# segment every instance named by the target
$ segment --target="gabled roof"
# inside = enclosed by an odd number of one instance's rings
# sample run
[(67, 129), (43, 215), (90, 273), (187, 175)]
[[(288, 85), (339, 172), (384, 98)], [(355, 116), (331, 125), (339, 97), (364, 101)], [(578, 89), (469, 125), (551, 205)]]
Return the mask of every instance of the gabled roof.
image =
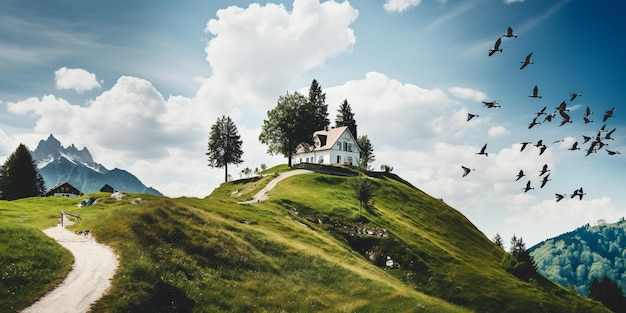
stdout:
[[(314, 151), (321, 151), (328, 150), (332, 149), (337, 142), (341, 137), (343, 133), (347, 131), (352, 136), (348, 129), (347, 125), (341, 127), (331, 128), (314, 132), (313, 137), (315, 141), (316, 136), (321, 143), (321, 147), (313, 147), (303, 144), (298, 147), (296, 154), (304, 153)], [(356, 138), (353, 138), (355, 142), (356, 142)]]
[(55, 194), (56, 193), (69, 193), (73, 194), (80, 195), (80, 191), (76, 188), (67, 182), (64, 182), (52, 188), (47, 192), (43, 195), (46, 196), (51, 196)]

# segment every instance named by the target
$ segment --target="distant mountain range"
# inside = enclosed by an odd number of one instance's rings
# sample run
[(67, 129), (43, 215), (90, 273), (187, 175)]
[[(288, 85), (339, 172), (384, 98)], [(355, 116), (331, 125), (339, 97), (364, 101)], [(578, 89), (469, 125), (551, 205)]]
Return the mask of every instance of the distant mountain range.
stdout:
[(59, 184), (67, 182), (84, 193), (98, 192), (105, 184), (112, 186), (115, 190), (131, 193), (138, 193), (162, 195), (159, 191), (151, 187), (147, 187), (134, 175), (124, 170), (116, 168), (109, 170), (102, 165), (94, 161), (92, 156), (86, 146), (80, 150), (73, 145), (67, 147), (63, 147), (60, 142), (52, 134), (45, 140), (41, 140), (35, 150), (31, 152), (33, 158), (37, 164), (41, 175), (43, 176), (47, 190)]
[(588, 295), (590, 282), (595, 278), (600, 279), (606, 276), (626, 292), (626, 221), (622, 218), (619, 222), (610, 224), (602, 222), (595, 226), (585, 225), (575, 230), (544, 241), (530, 248), (529, 251), (535, 262), (538, 272), (558, 284), (566, 288), (570, 286), (583, 295)]

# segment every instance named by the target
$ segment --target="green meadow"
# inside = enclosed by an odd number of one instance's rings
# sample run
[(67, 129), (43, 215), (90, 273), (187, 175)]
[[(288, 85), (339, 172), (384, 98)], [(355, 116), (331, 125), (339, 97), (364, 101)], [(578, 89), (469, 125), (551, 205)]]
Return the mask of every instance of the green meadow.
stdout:
[[(271, 173), (288, 170), (283, 166), (267, 170), (268, 176), (224, 183), (206, 198), (171, 198), (143, 195), (130, 195), (119, 201), (104, 193), (85, 195), (96, 198), (95, 204), (82, 208), (75, 207), (81, 199), (36, 198), (0, 203), (0, 257), (4, 275), (6, 264), (19, 264), (19, 270), (2, 277), (0, 289), (16, 293), (0, 297), (0, 312), (17, 312), (56, 285), (71, 266), (71, 256), (39, 231), (57, 224), (60, 210), (81, 214), (82, 222), (68, 228), (72, 230), (89, 230), (99, 241), (112, 247), (119, 256), (120, 266), (112, 282), (112, 289), (92, 307), (92, 312), (609, 312), (604, 307), (539, 277), (524, 282), (506, 271), (507, 253), (496, 246), (459, 212), (407, 183), (392, 173), (367, 173), (376, 190), (373, 205), (359, 213), (359, 204), (352, 196), (348, 181), (355, 173), (346, 169), (336, 172), (327, 168), (320, 173), (297, 175), (284, 180), (269, 192), (269, 200), (251, 204), (237, 204), (250, 199), (274, 177)], [(131, 204), (130, 200), (137, 197), (144, 199), (138, 204)], [(21, 287), (23, 282), (33, 287)]]

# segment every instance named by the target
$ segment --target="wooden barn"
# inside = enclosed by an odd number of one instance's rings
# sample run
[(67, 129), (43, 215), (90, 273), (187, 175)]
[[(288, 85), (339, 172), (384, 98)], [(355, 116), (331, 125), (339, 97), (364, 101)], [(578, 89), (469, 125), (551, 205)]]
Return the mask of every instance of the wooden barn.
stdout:
[(67, 182), (65, 182), (54, 187), (44, 194), (44, 196), (48, 197), (49, 196), (60, 196), (76, 198), (80, 196), (81, 192), (76, 188)]

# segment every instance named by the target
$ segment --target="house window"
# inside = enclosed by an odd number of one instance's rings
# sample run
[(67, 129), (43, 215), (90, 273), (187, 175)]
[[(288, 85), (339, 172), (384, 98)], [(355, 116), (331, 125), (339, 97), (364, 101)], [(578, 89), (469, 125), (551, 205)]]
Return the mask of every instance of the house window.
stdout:
[(322, 156), (320, 156), (318, 162), (319, 164), (323, 164), (324, 162), (324, 157)]
[(347, 161), (348, 165), (352, 166), (353, 164), (353, 158), (351, 157), (347, 157)]
[(344, 151), (349, 151), (348, 148), (348, 142), (344, 142), (343, 145), (344, 143)]
[(342, 145), (341, 142), (338, 142), (337, 145), (338, 150), (341, 150)]
[(341, 164), (341, 156), (337, 156), (337, 164)]

